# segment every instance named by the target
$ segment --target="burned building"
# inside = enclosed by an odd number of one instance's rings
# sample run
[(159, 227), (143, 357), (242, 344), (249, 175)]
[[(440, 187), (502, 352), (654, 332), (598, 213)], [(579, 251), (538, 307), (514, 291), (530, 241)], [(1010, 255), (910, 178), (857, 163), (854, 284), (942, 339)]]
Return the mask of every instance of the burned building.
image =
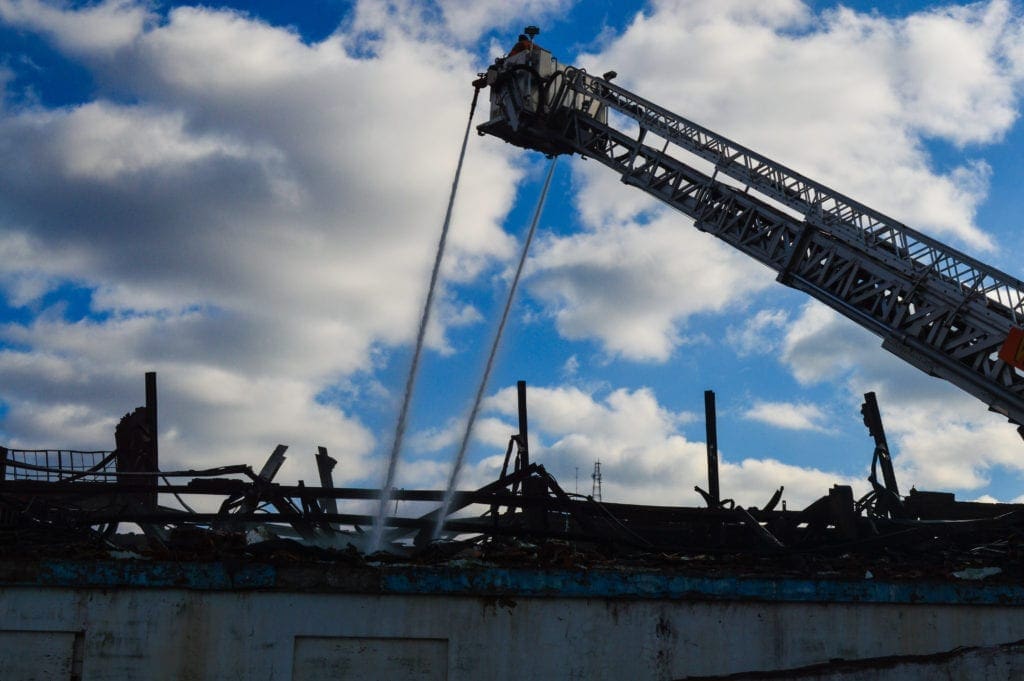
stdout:
[[(366, 538), (376, 519), (347, 507), (380, 499), (381, 490), (334, 487), (327, 450), (317, 452), (321, 486), (274, 482), (287, 448), (278, 446), (258, 473), (245, 464), (206, 470), (160, 471), (156, 465), (154, 376), (147, 405), (122, 419), (113, 452), (2, 450), (0, 598), (0, 676), (5, 679), (301, 679), (726, 678), (874, 679), (879, 678), (1013, 678), (1023, 670), (1024, 588), (1020, 586), (1024, 505), (957, 502), (950, 493), (898, 493), (873, 395), (863, 405), (874, 445), (872, 491), (860, 499), (838, 484), (804, 509), (780, 509), (778, 492), (761, 508), (744, 508), (705, 491), (705, 507), (660, 507), (612, 503), (566, 492), (528, 450), (524, 409), (497, 480), (476, 490), (455, 493), (441, 536), (435, 536), (439, 509), (416, 517), (383, 517), (384, 551), (368, 554)], [(400, 490), (395, 500), (441, 503), (443, 490)], [(194, 511), (184, 499), (204, 499), (209, 512)], [(709, 445), (709, 480), (715, 477)]]

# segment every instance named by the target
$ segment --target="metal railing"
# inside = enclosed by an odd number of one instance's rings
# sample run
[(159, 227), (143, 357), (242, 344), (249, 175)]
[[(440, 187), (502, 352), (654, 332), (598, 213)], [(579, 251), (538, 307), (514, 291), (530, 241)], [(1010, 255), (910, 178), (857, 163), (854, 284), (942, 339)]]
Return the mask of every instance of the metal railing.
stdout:
[(69, 481), (104, 482), (111, 479), (111, 474), (116, 472), (116, 458), (114, 451), (87, 451), (56, 449), (39, 449), (31, 450), (0, 447), (0, 480)]

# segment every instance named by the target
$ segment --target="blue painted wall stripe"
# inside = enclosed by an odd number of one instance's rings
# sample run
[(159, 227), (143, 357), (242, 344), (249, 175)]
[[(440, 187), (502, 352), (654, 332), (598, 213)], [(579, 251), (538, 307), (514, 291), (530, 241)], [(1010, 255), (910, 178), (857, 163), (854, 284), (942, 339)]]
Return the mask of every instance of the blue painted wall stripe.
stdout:
[(887, 582), (872, 580), (822, 580), (692, 576), (652, 570), (551, 570), (522, 568), (382, 565), (373, 567), (357, 567), (323, 564), (282, 567), (257, 563), (129, 561), (48, 561), (37, 563), (0, 563), (0, 586), (49, 586), (75, 588), (180, 588), (200, 590), (253, 590), (345, 592), (382, 594), (589, 598), (798, 602), (999, 605), (1024, 605), (1024, 586), (973, 582)]

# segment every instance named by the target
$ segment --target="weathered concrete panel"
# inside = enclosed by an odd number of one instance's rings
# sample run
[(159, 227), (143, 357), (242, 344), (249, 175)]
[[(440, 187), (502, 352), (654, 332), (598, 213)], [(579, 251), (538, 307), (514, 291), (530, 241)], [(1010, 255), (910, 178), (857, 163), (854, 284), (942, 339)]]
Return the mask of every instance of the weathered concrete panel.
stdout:
[[(198, 563), (145, 561), (0, 562), (0, 628), (16, 648), (41, 648), (52, 653), (49, 678), (73, 678), (78, 667), (87, 681), (245, 679), (282, 681), (320, 670), (344, 678), (345, 671), (403, 667), (412, 678), (485, 679), (558, 678), (678, 679), (780, 671), (810, 673), (815, 665), (833, 665), (820, 674), (839, 673), (835, 660), (867, 661), (894, 658), (911, 673), (921, 666), (907, 656), (941, 656), (960, 648), (1001, 646), (1024, 639), (1024, 588), (1013, 583), (902, 582), (719, 577), (664, 570), (562, 570), (445, 565), (437, 566), (313, 563), (275, 566), (253, 562)], [(1017, 672), (1021, 653), (1008, 649), (971, 661)], [(951, 657), (926, 660), (936, 670), (964, 664)], [(19, 632), (41, 637), (19, 647)], [(72, 636), (70, 664), (66, 637)]]
[(21, 631), (85, 631), (83, 678), (89, 681), (126, 681), (132, 679), (290, 679), (297, 663), (296, 638), (415, 639), (447, 640), (447, 679), (598, 678), (667, 679), (798, 668), (832, 661), (942, 653), (963, 646), (991, 646), (1024, 639), (1024, 608), (1016, 606), (873, 604), (534, 597), (493, 597), (193, 590), (158, 588), (78, 589), (63, 587), (5, 587), (0, 590), (0, 626)]
[(80, 678), (81, 666), (80, 634), (72, 631), (34, 631), (0, 630), (0, 679), (7, 681), (48, 681), (74, 679)]
[(367, 679), (387, 679), (391, 681), (443, 681), (447, 678), (448, 656), (447, 641), (439, 639), (335, 637), (297, 637), (294, 643), (292, 681), (363, 681)]
[[(829, 663), (785, 671), (784, 678), (788, 681), (905, 681), (932, 681), (936, 679), (1009, 681), (1024, 678), (1024, 641), (998, 646), (960, 649), (937, 655), (876, 658), (853, 661), (834, 661)], [(780, 674), (770, 669), (756, 672), (715, 676), (688, 677), (682, 681), (762, 681), (767, 678), (781, 678)]]

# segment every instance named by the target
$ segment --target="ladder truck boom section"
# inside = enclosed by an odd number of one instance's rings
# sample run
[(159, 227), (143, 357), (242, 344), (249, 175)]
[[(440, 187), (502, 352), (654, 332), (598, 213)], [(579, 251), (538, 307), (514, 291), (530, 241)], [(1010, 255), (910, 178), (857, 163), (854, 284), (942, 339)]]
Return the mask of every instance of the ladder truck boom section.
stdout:
[[(611, 83), (612, 71), (601, 78), (557, 62), (549, 52), (534, 44), (532, 48), (496, 61), (473, 85), (490, 88), (490, 120), (478, 126), (478, 133), (494, 135), (510, 143), (550, 155), (576, 154), (597, 160), (620, 174), (623, 182), (643, 190), (694, 219), (696, 227), (719, 238), (776, 271), (778, 281), (806, 293), (880, 336), (883, 347), (926, 373), (948, 380), (1024, 429), (1024, 332), (1024, 283), (751, 150)], [(710, 175), (694, 167), (693, 156), (711, 166)]]

